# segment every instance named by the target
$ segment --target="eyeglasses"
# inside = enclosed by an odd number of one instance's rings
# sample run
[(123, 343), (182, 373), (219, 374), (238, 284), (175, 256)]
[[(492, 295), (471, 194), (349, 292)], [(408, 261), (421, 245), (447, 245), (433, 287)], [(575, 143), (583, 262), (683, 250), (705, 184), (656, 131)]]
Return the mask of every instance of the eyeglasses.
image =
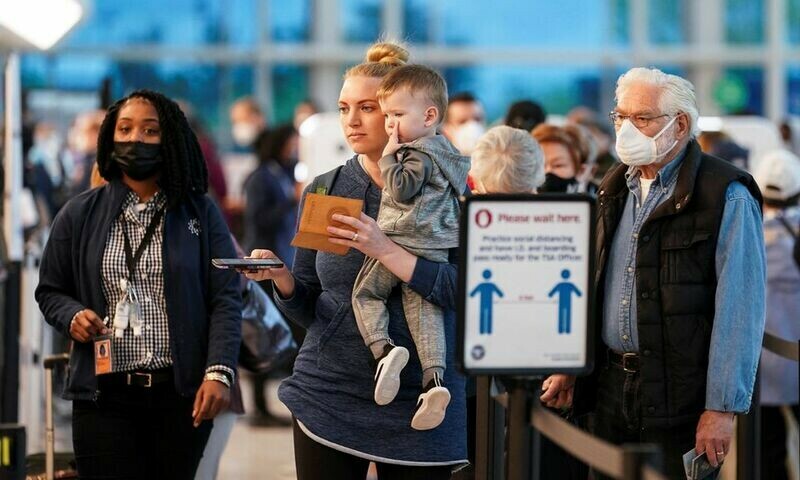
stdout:
[(624, 120), (630, 120), (635, 127), (640, 129), (649, 126), (650, 122), (656, 119), (664, 117), (671, 117), (667, 114), (664, 114), (655, 116), (637, 115), (623, 115), (615, 111), (611, 111), (608, 116), (616, 127), (621, 126)]

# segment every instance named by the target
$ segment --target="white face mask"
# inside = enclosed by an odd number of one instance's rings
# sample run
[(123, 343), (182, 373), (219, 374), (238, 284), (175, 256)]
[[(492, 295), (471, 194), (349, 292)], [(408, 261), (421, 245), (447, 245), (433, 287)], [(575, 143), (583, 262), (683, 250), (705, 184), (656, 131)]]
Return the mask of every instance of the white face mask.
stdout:
[(249, 123), (238, 122), (233, 124), (231, 133), (234, 141), (239, 147), (251, 147), (260, 132), (258, 128), (254, 125)]
[(631, 166), (641, 166), (653, 164), (663, 157), (679, 142), (676, 138), (670, 146), (659, 153), (657, 139), (673, 124), (677, 117), (672, 118), (654, 137), (650, 137), (644, 134), (633, 125), (629, 119), (624, 120), (622, 125), (617, 133), (616, 140), (616, 151), (621, 161), (625, 164)]
[(459, 126), (453, 134), (452, 144), (460, 151), (462, 155), (471, 155), (472, 152), (478, 140), (485, 132), (485, 128), (481, 123), (474, 120), (471, 120)]

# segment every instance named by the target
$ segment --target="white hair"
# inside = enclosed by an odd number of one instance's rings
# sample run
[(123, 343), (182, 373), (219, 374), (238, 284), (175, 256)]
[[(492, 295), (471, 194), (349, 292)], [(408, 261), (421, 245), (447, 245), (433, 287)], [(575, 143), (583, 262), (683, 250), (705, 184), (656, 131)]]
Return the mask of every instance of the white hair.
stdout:
[(695, 138), (700, 132), (698, 125), (698, 119), (699, 115), (693, 83), (683, 78), (675, 75), (665, 73), (655, 68), (636, 67), (629, 70), (618, 78), (615, 95), (617, 103), (631, 85), (637, 83), (643, 83), (657, 87), (662, 91), (659, 100), (659, 107), (663, 114), (675, 115), (682, 112), (689, 117), (690, 138)]
[(479, 139), (472, 153), (472, 165), (470, 173), (473, 179), (483, 185), (487, 192), (494, 193), (531, 193), (544, 182), (544, 154), (537, 141), (526, 131), (506, 126), (498, 126), (490, 129)]

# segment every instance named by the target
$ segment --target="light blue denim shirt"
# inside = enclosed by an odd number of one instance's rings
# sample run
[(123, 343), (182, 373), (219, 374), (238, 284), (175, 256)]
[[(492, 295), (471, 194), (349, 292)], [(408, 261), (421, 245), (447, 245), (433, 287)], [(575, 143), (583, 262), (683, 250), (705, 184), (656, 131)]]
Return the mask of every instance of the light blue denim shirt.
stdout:
[[(710, 345), (706, 398), (706, 408), (710, 410), (744, 412), (749, 409), (764, 329), (765, 305), (766, 264), (760, 207), (744, 185), (734, 181), (726, 190), (726, 200), (717, 243), (715, 262), (717, 285), (715, 301), (715, 315)], [(640, 170), (634, 166), (628, 169), (626, 176), (629, 192), (623, 213), (613, 240), (606, 268), (602, 336), (607, 346), (617, 352), (639, 352), (638, 340), (636, 292), (636, 253), (639, 231), (654, 209), (673, 195), (679, 171), (686, 150), (659, 171), (645, 201), (641, 203)], [(749, 292), (744, 298), (742, 292)]]

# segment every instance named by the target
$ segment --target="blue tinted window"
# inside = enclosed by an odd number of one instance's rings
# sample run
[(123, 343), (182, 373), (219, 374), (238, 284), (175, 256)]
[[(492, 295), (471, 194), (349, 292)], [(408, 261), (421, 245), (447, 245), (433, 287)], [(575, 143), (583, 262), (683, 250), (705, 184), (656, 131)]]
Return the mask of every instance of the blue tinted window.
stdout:
[(88, 16), (65, 40), (64, 46), (119, 46), (139, 44), (156, 44), (168, 46), (195, 46), (213, 44), (253, 45), (256, 40), (255, 0), (228, 0), (221, 2), (214, 0), (170, 0), (166, 9), (164, 0), (138, 0), (134, 2), (122, 2), (115, 0), (96, 0), (88, 11)]
[(764, 115), (764, 69), (759, 67), (743, 67), (741, 68), (728, 68), (723, 71), (723, 75), (716, 83), (714, 89), (714, 99), (724, 114)]
[(788, 38), (789, 43), (793, 45), (800, 45), (800, 0), (786, 0), (787, 15), (786, 16), (787, 20)]
[(603, 70), (599, 67), (514, 67), (489, 65), (483, 66), (448, 68), (442, 69), (451, 94), (468, 91), (476, 95), (484, 105), (489, 122), (503, 118), (509, 105), (518, 100), (529, 99), (541, 104), (548, 114), (565, 114), (574, 107), (582, 105), (598, 110), (602, 109), (601, 88), (602, 74)]
[(273, 116), (276, 123), (292, 122), (293, 117), (293, 112), (296, 105), (309, 97), (308, 88), (308, 69), (304, 67), (293, 65), (278, 65), (273, 68), (272, 73), (273, 90), (272, 94), (273, 104)]
[(611, 25), (611, 38), (613, 44), (627, 45), (630, 41), (630, 0), (609, 0), (609, 14)]
[(685, 24), (684, 19), (687, 6), (685, 1), (681, 0), (649, 0), (648, 5), (648, 33), (650, 42), (656, 44), (678, 44), (686, 42), (688, 36), (685, 30)]
[(405, 37), (410, 42), (424, 44), (432, 41), (433, 34), (430, 27), (432, 23), (432, 13), (429, 7), (431, 3), (424, 0), (404, 0), (403, 23), (405, 31)]
[(794, 115), (800, 115), (800, 64), (788, 69), (787, 95), (788, 113)]
[(188, 102), (205, 125), (218, 136), (227, 128), (227, 109), (235, 98), (253, 93), (253, 68), (248, 66), (225, 67), (209, 64), (177, 61), (169, 59), (153, 63), (117, 61), (100, 55), (62, 55), (51, 57), (40, 55), (25, 55), (22, 60), (21, 71), (23, 88), (41, 88), (63, 90), (99, 91), (105, 78), (111, 79), (111, 95), (113, 101), (141, 87), (159, 91), (171, 98)]
[(296, 43), (310, 40), (311, 10), (310, 0), (269, 0), (268, 15), (270, 26), (270, 37), (273, 41), (285, 43)]
[(762, 44), (764, 41), (764, 25), (765, 19), (764, 14), (765, 9), (763, 0), (727, 0), (726, 5), (724, 24), (725, 28), (725, 37), (726, 41), (732, 44)]
[(339, 5), (344, 40), (348, 42), (359, 43), (371, 43), (377, 40), (382, 30), (382, 7), (383, 3), (379, 0), (340, 0)]
[(628, 1), (615, 0), (586, 2), (581, 0), (561, 0), (557, 2), (487, 2), (450, 0), (431, 2), (424, 0), (404, 0), (404, 24), (407, 38), (412, 42), (455, 45), (506, 46), (596, 46), (627, 41), (627, 25), (616, 21), (620, 10)]

